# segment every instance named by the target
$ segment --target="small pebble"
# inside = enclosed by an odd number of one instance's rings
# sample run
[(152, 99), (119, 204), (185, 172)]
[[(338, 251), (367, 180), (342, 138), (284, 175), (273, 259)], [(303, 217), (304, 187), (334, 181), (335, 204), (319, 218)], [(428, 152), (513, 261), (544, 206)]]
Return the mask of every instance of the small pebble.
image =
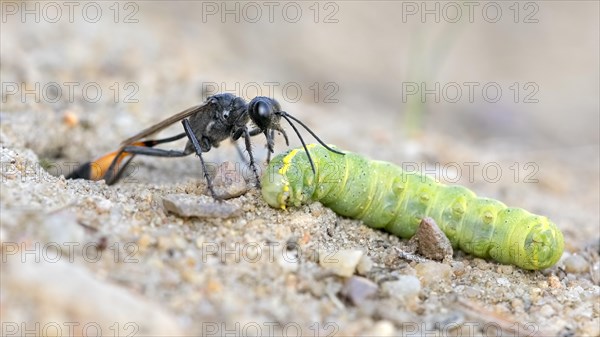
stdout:
[(338, 276), (349, 277), (353, 275), (362, 256), (363, 256), (363, 252), (359, 250), (341, 250), (334, 252), (330, 252), (324, 251), (319, 253), (319, 262), (321, 266), (332, 271)]
[(550, 305), (546, 304), (547, 305), (543, 305), (539, 310), (539, 313), (544, 317), (549, 317), (555, 314), (555, 311)]
[(202, 279), (196, 271), (192, 269), (183, 269), (181, 270), (180, 271), (182, 280), (189, 283), (194, 284), (201, 284)]
[(452, 269), (449, 265), (431, 261), (427, 261), (429, 262), (419, 263), (415, 268), (417, 275), (424, 286), (431, 284), (440, 282), (445, 280), (449, 280), (453, 274)]
[(392, 281), (384, 282), (381, 286), (383, 291), (391, 297), (399, 299), (403, 301), (407, 301), (415, 299), (418, 295), (421, 289), (421, 284), (419, 280), (416, 276), (410, 275), (400, 275), (396, 281)]
[[(276, 253), (277, 259), (276, 259), (278, 264), (284, 271), (289, 272), (294, 272), (298, 269), (299, 265), (299, 257), (297, 251), (292, 250), (290, 251), (280, 251)], [(249, 261), (255, 261), (260, 258), (261, 251), (259, 246), (258, 250), (255, 250), (256, 256), (253, 260), (250, 255), (248, 258)]]
[(564, 264), (565, 270), (569, 273), (573, 273), (577, 274), (585, 272), (589, 270), (589, 265), (585, 259), (580, 255), (572, 255), (564, 259)]
[(470, 298), (474, 298), (478, 297), (482, 295), (482, 291), (479, 289), (474, 288), (469, 286), (470, 287), (465, 287), (464, 292), (465, 296), (469, 297)]
[(514, 267), (510, 265), (499, 265), (497, 269), (498, 273), (505, 274), (505, 275), (509, 275), (513, 273), (514, 269)]
[(310, 208), (311, 213), (314, 217), (318, 217), (322, 215), (324, 211), (324, 208), (321, 203), (317, 202), (316, 202), (312, 204), (311, 203)]
[(524, 302), (520, 298), (516, 298), (511, 301), (511, 305), (514, 311), (522, 311), (524, 307)]
[(530, 296), (531, 300), (533, 303), (537, 302), (540, 298), (542, 293), (543, 293), (542, 289), (536, 287), (532, 287), (530, 290)]
[(165, 236), (159, 236), (157, 240), (157, 247), (162, 251), (166, 251), (166, 250), (175, 248), (174, 245), (173, 239), (171, 237)]
[(561, 288), (562, 286), (562, 285), (559, 279), (556, 275), (551, 275), (548, 277), (548, 281), (550, 288), (557, 289)]
[(473, 261), (473, 265), (479, 269), (484, 270), (490, 269), (489, 268), (490, 264), (486, 261), (484, 259), (478, 258), (474, 258)]
[(96, 209), (101, 213), (110, 211), (110, 210), (112, 207), (112, 203), (111, 201), (107, 199), (104, 199), (96, 203)]
[(140, 250), (140, 251), (144, 252), (143, 251), (147, 250), (148, 247), (156, 242), (156, 239), (147, 233), (145, 233), (141, 235), (142, 236), (138, 239), (137, 243)]
[(342, 289), (341, 293), (352, 303), (356, 306), (360, 305), (369, 297), (375, 294), (378, 288), (377, 284), (373, 282), (366, 278), (358, 276), (352, 276), (347, 280)]
[(600, 285), (600, 261), (596, 261), (592, 266), (590, 272), (592, 281), (597, 285)]
[(170, 194), (162, 198), (165, 209), (181, 217), (216, 218), (228, 218), (238, 216), (241, 214), (241, 210), (240, 206), (230, 203), (216, 201), (207, 196), (196, 196), (185, 194)]
[(71, 111), (65, 111), (63, 114), (63, 123), (68, 127), (73, 127), (79, 124), (79, 120), (78, 115)]
[(466, 271), (465, 265), (463, 262), (457, 261), (453, 261), (452, 264), (453, 271), (455, 275), (455, 276), (459, 276), (463, 275)]
[(375, 323), (373, 327), (370, 330), (365, 333), (366, 336), (379, 336), (377, 337), (394, 336), (395, 334), (395, 330), (394, 326), (391, 322), (386, 320), (382, 320)]
[(452, 257), (453, 251), (451, 243), (432, 218), (427, 217), (422, 219), (417, 231), (410, 241), (412, 242), (416, 242), (417, 246), (417, 252), (423, 256), (429, 259), (440, 261), (447, 257)]
[(503, 277), (499, 277), (501, 278), (497, 278), (496, 281), (498, 284), (498, 285), (506, 287), (510, 286), (510, 281), (507, 279)]
[(247, 192), (248, 189), (246, 180), (241, 173), (241, 168), (238, 162), (238, 165), (228, 161), (223, 163), (218, 167), (213, 181), (213, 185), (215, 193), (219, 198), (226, 199), (234, 198), (242, 195)]
[(371, 270), (373, 266), (373, 262), (369, 256), (365, 255), (363, 255), (360, 260), (357, 266), (357, 272), (361, 275), (365, 275)]

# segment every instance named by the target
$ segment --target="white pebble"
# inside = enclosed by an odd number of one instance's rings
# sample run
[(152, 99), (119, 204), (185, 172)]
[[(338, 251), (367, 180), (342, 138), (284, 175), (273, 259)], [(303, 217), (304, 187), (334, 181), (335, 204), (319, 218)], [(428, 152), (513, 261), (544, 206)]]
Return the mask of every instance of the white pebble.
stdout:
[(345, 277), (349, 277), (353, 275), (362, 256), (363, 256), (363, 252), (359, 250), (338, 250), (340, 251), (332, 252), (322, 251), (319, 255), (319, 262), (321, 266), (332, 271), (337, 275)]
[(103, 212), (108, 212), (112, 207), (112, 202), (109, 200), (107, 198), (96, 203), (96, 207), (98, 211)]
[(510, 281), (507, 279), (503, 277), (501, 277), (496, 280), (499, 285), (502, 286), (508, 286), (510, 285)]
[(358, 276), (353, 276), (347, 280), (341, 292), (355, 305), (359, 305), (363, 304), (365, 300), (376, 293), (378, 288), (377, 284), (366, 278)]
[(296, 253), (294, 252), (287, 251), (285, 252), (281, 251), (276, 255), (278, 256), (277, 260), (278, 264), (284, 271), (289, 272), (293, 272), (297, 271), (299, 263), (299, 259)]
[(581, 273), (585, 272), (589, 270), (589, 265), (587, 261), (580, 255), (572, 255), (566, 258), (565, 258), (564, 262), (565, 270), (569, 273)]
[(416, 276), (410, 275), (400, 275), (396, 281), (384, 282), (382, 285), (382, 290), (390, 296), (401, 300), (406, 301), (413, 299), (417, 297), (421, 289), (421, 285), (419, 280)]
[(373, 266), (373, 262), (369, 256), (365, 255), (363, 255), (360, 260), (357, 266), (357, 272), (362, 275), (366, 275), (372, 268)]
[(366, 332), (366, 334), (364, 335), (371, 336), (394, 336), (395, 334), (395, 330), (394, 326), (391, 322), (384, 320), (377, 322), (370, 331)]
[(415, 268), (416, 272), (421, 282), (425, 285), (434, 284), (432, 283), (441, 282), (445, 280), (449, 280), (453, 274), (452, 268), (446, 264), (431, 261), (427, 261), (429, 262), (419, 263)]

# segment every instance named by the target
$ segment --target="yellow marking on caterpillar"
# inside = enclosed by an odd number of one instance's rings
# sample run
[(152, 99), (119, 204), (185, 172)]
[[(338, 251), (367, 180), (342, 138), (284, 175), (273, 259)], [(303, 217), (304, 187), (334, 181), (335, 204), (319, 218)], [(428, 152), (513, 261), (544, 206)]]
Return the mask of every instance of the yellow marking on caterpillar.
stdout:
[(283, 177), (284, 181), (283, 192), (280, 194), (279, 203), (282, 210), (286, 209), (285, 201), (284, 203), (283, 196), (290, 190), (289, 186), (289, 182), (287, 180), (286, 173), (290, 166), (293, 158), (299, 150), (300, 149), (295, 149), (291, 151), (290, 152), (290, 153), (284, 157), (282, 161), (283, 165), (282, 166), (278, 171), (279, 174)]
[[(290, 191), (289, 183), (287, 180), (286, 174), (290, 167), (291, 163), (293, 159), (299, 151), (303, 151), (303, 148), (297, 148), (299, 149), (294, 149), (288, 154), (284, 157), (282, 161), (283, 165), (278, 171), (278, 172), (284, 179), (283, 193), (281, 195), (280, 206), (281, 204), (281, 209), (285, 210), (286, 206), (283, 200), (283, 196), (285, 193)], [(316, 144), (309, 144), (306, 149), (310, 149), (316, 146)]]
[(293, 158), (297, 153), (300, 149), (295, 149), (291, 151), (290, 152), (290, 153), (283, 158), (282, 162), (283, 164), (278, 173), (285, 176), (286, 173), (290, 166), (291, 162)]
[(283, 193), (280, 194), (279, 201), (280, 206), (282, 210), (285, 210), (286, 208), (285, 202), (284, 202), (283, 198), (286, 193), (289, 192), (289, 183), (286, 178), (285, 180), (285, 184), (283, 188)]
[[(282, 159), (283, 165), (278, 172), (279, 174), (284, 175), (286, 174), (288, 170), (293, 159), (298, 152), (303, 151), (303, 148), (297, 148), (299, 149), (294, 149)], [(316, 144), (309, 144), (308, 146), (307, 144), (307, 149), (310, 149), (316, 146)]]

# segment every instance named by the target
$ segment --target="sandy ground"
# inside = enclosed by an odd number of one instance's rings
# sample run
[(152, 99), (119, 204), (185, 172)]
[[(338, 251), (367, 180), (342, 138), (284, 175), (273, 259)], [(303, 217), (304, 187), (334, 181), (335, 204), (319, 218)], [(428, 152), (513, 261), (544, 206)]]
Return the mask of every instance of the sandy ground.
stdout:
[[(359, 1), (339, 4), (338, 24), (313, 23), (308, 3), (300, 3), (308, 19), (296, 24), (202, 22), (202, 2), (179, 2), (179, 6), (142, 2), (131, 8), (123, 7), (116, 23), (109, 3), (99, 3), (105, 16), (92, 25), (79, 17), (54, 23), (15, 19), (1, 22), (2, 104), (0, 122), (2, 280), (0, 299), (2, 335), (22, 335), (31, 330), (40, 335), (207, 335), (393, 336), (398, 335), (493, 335), (498, 329), (505, 335), (600, 336), (600, 245), (598, 129), (598, 3), (589, 2), (540, 4), (539, 24), (528, 26), (504, 20), (496, 26), (477, 23), (443, 33), (450, 25), (400, 24), (394, 3), (371, 5)], [(426, 164), (425, 171), (444, 182), (464, 185), (483, 195), (550, 217), (565, 234), (565, 253), (556, 266), (543, 271), (527, 271), (455, 252), (453, 262), (441, 263), (401, 258), (395, 248), (404, 249), (408, 242), (341, 217), (318, 203), (284, 211), (269, 208), (251, 182), (242, 196), (226, 201), (242, 211), (232, 218), (182, 218), (164, 210), (163, 196), (186, 193), (197, 202), (211, 204), (206, 192), (197, 159), (136, 159), (134, 172), (118, 185), (67, 179), (61, 176), (74, 166), (116, 148), (121, 140), (150, 125), (201, 100), (209, 83), (260, 83), (298, 83), (305, 92), (296, 104), (276, 89), (275, 95), (289, 111), (302, 119), (330, 144), (399, 164)], [(538, 104), (513, 104), (512, 97), (497, 104), (432, 102), (415, 106), (402, 101), (399, 86), (407, 77), (419, 81), (498, 81), (508, 93), (511, 83), (534, 81), (539, 87)], [(206, 155), (213, 167), (230, 160), (248, 175), (229, 141)], [(322, 94), (316, 103), (310, 85), (338, 84), (337, 103), (324, 103)], [(79, 89), (92, 82), (104, 93), (94, 103)], [(263, 138), (255, 140), (254, 150), (262, 162), (266, 156)], [(488, 164), (501, 169), (501, 177), (480, 169)], [(78, 83), (72, 100), (66, 95), (69, 82)], [(122, 22), (133, 7), (138, 23)], [(55, 101), (53, 88), (45, 85), (56, 82), (63, 91)], [(35, 93), (23, 96), (21, 82)], [(339, 262), (330, 265), (323, 259), (332, 256)], [(180, 132), (177, 125), (160, 135)], [(478, 164), (470, 175), (466, 163)], [(287, 148), (279, 139), (276, 152)], [(14, 95), (12, 83), (17, 83), (19, 92)]]

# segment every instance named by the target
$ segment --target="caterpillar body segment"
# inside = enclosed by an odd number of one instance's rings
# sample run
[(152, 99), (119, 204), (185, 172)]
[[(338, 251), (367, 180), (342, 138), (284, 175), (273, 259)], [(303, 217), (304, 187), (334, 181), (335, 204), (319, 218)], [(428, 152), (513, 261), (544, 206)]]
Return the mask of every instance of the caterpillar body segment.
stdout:
[(308, 148), (316, 169), (314, 174), (305, 151), (300, 147), (274, 157), (262, 178), (262, 192), (264, 200), (271, 206), (277, 208), (295, 207), (315, 201), (319, 201), (340, 215), (361, 220), (370, 227), (384, 230), (403, 238), (409, 238), (414, 235), (421, 220), (428, 216), (433, 218), (448, 238), (454, 247), (479, 257), (492, 259), (501, 263), (515, 265), (525, 269), (543, 269), (551, 266), (559, 260), (564, 248), (563, 236), (557, 226), (545, 217), (533, 214), (520, 208), (511, 208), (497, 200), (479, 197), (473, 192), (463, 186), (450, 186), (439, 183), (430, 177), (413, 172), (405, 172), (399, 167), (387, 162), (372, 160), (358, 154), (347, 152), (343, 156), (332, 152), (317, 144), (309, 144)]

